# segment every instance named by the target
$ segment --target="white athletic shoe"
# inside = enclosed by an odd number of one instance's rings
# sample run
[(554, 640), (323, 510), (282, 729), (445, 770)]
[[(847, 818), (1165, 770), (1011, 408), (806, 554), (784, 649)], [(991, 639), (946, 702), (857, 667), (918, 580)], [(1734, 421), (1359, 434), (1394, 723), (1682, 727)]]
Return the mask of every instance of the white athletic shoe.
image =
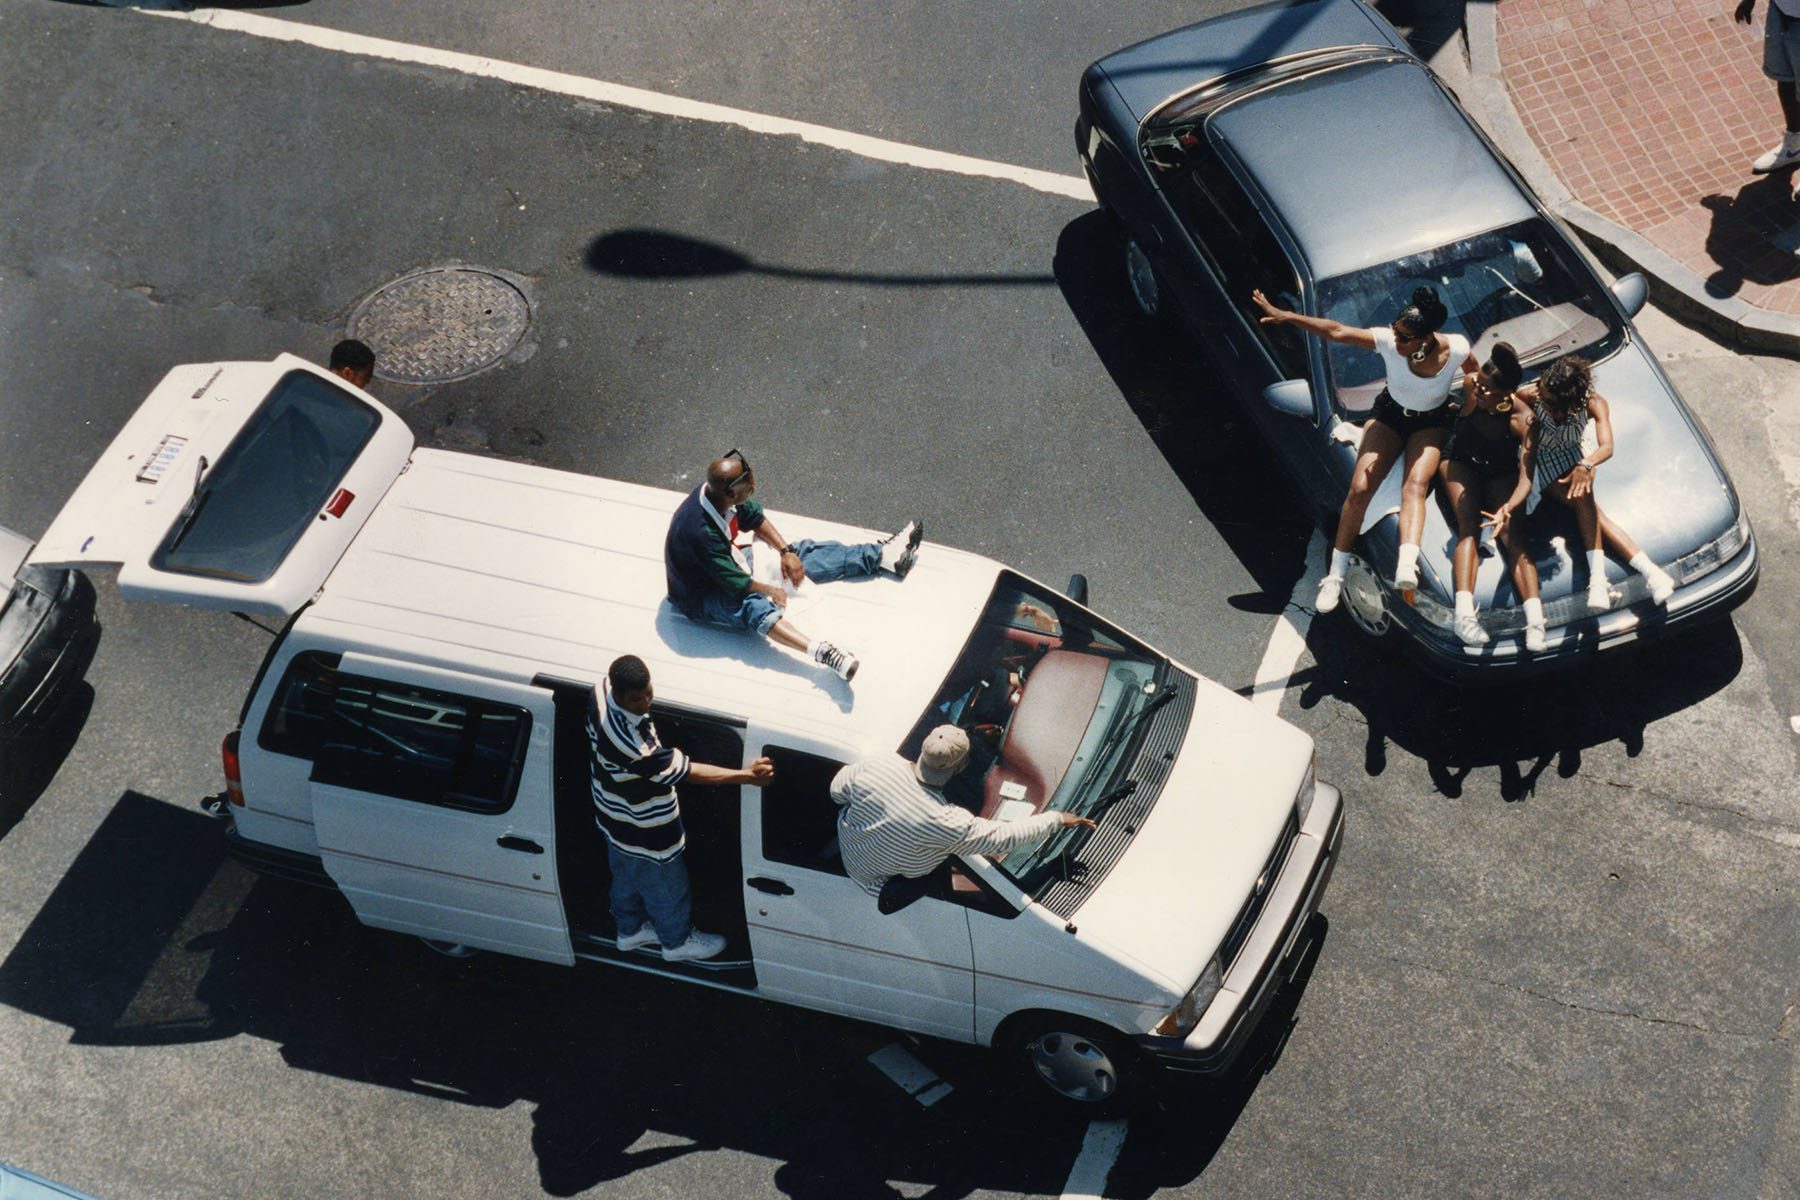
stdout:
[(675, 947), (664, 947), (661, 952), (663, 960), (670, 962), (707, 959), (717, 956), (726, 946), (726, 939), (720, 935), (693, 930), (683, 943)]
[(1393, 581), (1394, 589), (1401, 591), (1411, 591), (1417, 589), (1419, 582), (1419, 576), (1416, 563), (1402, 566), (1397, 565)]
[(634, 933), (618, 937), (616, 943), (617, 949), (621, 951), (633, 951), (652, 945), (659, 945), (659, 938), (653, 926), (646, 924)]
[(1800, 132), (1789, 131), (1784, 134), (1781, 143), (1766, 152), (1755, 160), (1751, 167), (1752, 172), (1758, 174), (1768, 174), (1800, 163)]
[(881, 542), (879, 568), (891, 572), (903, 580), (909, 573), (916, 562), (917, 552), (923, 536), (922, 522), (914, 518), (898, 531)]
[(1677, 585), (1670, 575), (1659, 567), (1655, 567), (1643, 573), (1649, 587), (1651, 597), (1657, 605), (1666, 605)]
[(1455, 630), (1459, 638), (1466, 644), (1472, 646), (1486, 645), (1490, 640), (1488, 633), (1482, 628), (1477, 615), (1469, 614), (1455, 617)]
[(1527, 624), (1524, 631), (1524, 644), (1527, 651), (1533, 653), (1542, 653), (1546, 648), (1547, 643), (1546, 628), (1544, 624)]
[(1326, 614), (1336, 609), (1340, 602), (1343, 586), (1342, 577), (1326, 576), (1320, 580), (1315, 602), (1315, 613)]
[(1595, 613), (1605, 612), (1611, 608), (1613, 603), (1613, 595), (1610, 587), (1604, 578), (1595, 578), (1588, 586), (1586, 596), (1586, 606), (1589, 611)]
[(821, 641), (814, 655), (814, 660), (830, 669), (846, 682), (852, 680), (860, 664), (856, 656), (845, 651), (828, 642)]

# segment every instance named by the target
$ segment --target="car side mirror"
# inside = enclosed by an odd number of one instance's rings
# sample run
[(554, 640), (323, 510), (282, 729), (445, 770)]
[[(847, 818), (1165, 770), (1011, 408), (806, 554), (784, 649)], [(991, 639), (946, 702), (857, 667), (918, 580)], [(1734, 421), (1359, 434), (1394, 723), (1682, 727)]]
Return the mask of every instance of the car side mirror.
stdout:
[(1611, 290), (1628, 317), (1634, 317), (1645, 307), (1648, 297), (1648, 284), (1644, 275), (1633, 271), (1617, 279), (1612, 286)]
[(1315, 416), (1315, 408), (1310, 385), (1306, 380), (1291, 379), (1277, 382), (1266, 387), (1263, 392), (1263, 400), (1277, 412), (1289, 416), (1311, 419)]
[(1065, 595), (1076, 603), (1084, 606), (1088, 605), (1089, 588), (1088, 581), (1085, 575), (1081, 573), (1076, 573), (1071, 575), (1068, 586), (1065, 591)]

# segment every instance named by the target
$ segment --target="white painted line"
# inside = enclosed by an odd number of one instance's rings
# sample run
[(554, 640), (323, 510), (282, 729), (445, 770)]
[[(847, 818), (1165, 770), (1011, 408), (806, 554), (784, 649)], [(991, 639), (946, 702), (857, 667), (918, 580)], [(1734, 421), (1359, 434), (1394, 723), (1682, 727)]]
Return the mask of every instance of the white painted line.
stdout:
[(1254, 704), (1278, 714), (1295, 664), (1305, 649), (1305, 638), (1315, 614), (1311, 606), (1320, 580), (1328, 564), (1328, 548), (1322, 532), (1315, 531), (1308, 545), (1305, 566), (1290, 595), (1286, 608), (1278, 619), (1254, 679), (1250, 697)]
[(951, 1093), (953, 1088), (898, 1043), (891, 1043), (869, 1055), (868, 1060), (903, 1090), (924, 1106), (930, 1106)]
[(1122, 1119), (1091, 1122), (1081, 1148), (1061, 1195), (1062, 1200), (1098, 1200), (1105, 1195), (1106, 1183), (1126, 1139), (1129, 1124)]
[(667, 95), (639, 88), (511, 62), (340, 31), (239, 11), (209, 8), (188, 12), (140, 7), (140, 12), (276, 41), (304, 44), (327, 50), (444, 69), (604, 104), (680, 118), (735, 126), (758, 133), (789, 136), (872, 159), (929, 170), (1008, 181), (1042, 192), (1092, 204), (1093, 195), (1085, 179), (886, 140), (815, 124)]

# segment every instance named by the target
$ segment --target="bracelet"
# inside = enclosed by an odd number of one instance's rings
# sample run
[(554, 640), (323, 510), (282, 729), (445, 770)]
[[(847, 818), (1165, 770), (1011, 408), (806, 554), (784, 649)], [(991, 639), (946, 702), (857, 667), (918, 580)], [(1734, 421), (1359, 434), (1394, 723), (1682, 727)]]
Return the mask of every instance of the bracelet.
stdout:
[(777, 555), (782, 556), (790, 554), (795, 554), (798, 558), (798, 552), (789, 544), (780, 548)]

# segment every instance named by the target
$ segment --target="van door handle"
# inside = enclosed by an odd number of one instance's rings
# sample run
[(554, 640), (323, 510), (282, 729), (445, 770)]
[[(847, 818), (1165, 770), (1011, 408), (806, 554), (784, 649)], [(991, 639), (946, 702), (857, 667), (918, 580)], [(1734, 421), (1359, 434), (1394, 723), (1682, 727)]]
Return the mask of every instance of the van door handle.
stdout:
[(752, 877), (746, 880), (747, 885), (765, 893), (776, 895), (793, 895), (795, 890), (789, 885), (781, 881), (764, 877)]
[(537, 843), (526, 838), (510, 835), (506, 835), (497, 839), (497, 845), (506, 849), (534, 854), (544, 854), (544, 848)]

